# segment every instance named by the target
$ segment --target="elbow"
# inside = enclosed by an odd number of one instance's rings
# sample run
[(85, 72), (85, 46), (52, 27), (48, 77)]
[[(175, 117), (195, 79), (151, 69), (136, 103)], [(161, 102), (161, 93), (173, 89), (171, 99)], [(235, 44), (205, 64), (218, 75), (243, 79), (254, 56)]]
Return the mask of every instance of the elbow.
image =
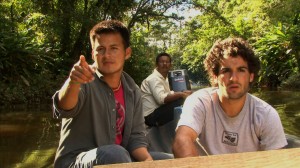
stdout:
[(185, 148), (188, 139), (182, 136), (176, 136), (172, 145), (172, 151), (173, 153), (175, 158), (180, 158), (182, 157), (182, 153), (184, 150), (184, 146)]
[(178, 140), (175, 139), (172, 145), (172, 150), (174, 157), (175, 158), (179, 158), (180, 156), (179, 155), (180, 151), (178, 149), (180, 146), (180, 142), (179, 144)]
[(172, 145), (172, 151), (173, 153), (175, 158), (182, 158), (195, 156), (199, 156), (199, 154), (195, 145), (195, 140), (193, 140), (193, 138), (189, 136), (180, 135), (176, 135), (176, 136)]

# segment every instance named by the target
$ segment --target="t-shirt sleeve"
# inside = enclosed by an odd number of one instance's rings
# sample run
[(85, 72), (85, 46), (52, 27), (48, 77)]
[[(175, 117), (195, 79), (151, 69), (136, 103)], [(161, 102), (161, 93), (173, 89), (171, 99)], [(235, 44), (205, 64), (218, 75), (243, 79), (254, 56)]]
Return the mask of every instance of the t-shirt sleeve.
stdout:
[(181, 115), (176, 129), (180, 126), (187, 126), (191, 128), (196, 131), (198, 135), (201, 133), (205, 120), (204, 106), (203, 105), (201, 98), (196, 95), (198, 95), (195, 91), (195, 93), (189, 96), (185, 101), (182, 109), (182, 113)]
[(276, 110), (270, 106), (268, 110), (267, 116), (265, 118), (265, 122), (264, 120), (260, 139), (261, 150), (270, 150), (282, 148), (287, 145), (287, 142), (283, 128), (280, 118)]

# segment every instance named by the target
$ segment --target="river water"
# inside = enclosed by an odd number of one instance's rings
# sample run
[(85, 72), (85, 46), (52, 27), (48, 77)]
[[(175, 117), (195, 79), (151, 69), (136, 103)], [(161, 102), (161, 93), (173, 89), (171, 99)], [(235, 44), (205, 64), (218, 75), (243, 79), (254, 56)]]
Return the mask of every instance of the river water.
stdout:
[[(0, 144), (0, 168), (31, 168), (35, 167), (44, 168), (53, 167), (53, 161), (59, 139), (60, 121), (52, 118), (51, 106), (42, 109), (38, 108), (26, 111), (22, 110), (8, 111), (2, 110), (0, 114), (0, 133), (1, 137)], [(285, 131), (285, 133), (300, 137), (300, 91), (260, 91), (253, 94), (263, 99), (277, 109), (282, 121)]]

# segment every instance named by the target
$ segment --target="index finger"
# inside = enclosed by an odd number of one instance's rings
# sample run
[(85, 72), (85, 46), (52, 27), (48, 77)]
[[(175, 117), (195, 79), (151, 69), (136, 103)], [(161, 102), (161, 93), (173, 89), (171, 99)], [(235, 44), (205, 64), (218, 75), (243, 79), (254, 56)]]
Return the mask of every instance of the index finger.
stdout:
[(80, 63), (79, 63), (82, 67), (86, 69), (92, 73), (94, 73), (94, 71), (89, 65), (86, 61), (85, 57), (86, 56), (82, 55), (80, 57)]

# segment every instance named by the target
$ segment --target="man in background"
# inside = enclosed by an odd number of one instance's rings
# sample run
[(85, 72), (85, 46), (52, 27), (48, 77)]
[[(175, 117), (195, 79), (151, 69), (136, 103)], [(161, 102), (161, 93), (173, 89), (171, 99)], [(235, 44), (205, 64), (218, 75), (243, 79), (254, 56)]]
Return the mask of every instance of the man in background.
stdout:
[(156, 67), (151, 75), (144, 79), (141, 85), (142, 96), (143, 106), (143, 111), (145, 119), (145, 124), (150, 127), (155, 126), (161, 126), (173, 120), (174, 118), (174, 108), (182, 105), (186, 97), (193, 93), (189, 90), (180, 92), (175, 92), (170, 90), (169, 83), (167, 77), (170, 70), (172, 66), (171, 61), (171, 56), (167, 53), (159, 53), (156, 58)]

